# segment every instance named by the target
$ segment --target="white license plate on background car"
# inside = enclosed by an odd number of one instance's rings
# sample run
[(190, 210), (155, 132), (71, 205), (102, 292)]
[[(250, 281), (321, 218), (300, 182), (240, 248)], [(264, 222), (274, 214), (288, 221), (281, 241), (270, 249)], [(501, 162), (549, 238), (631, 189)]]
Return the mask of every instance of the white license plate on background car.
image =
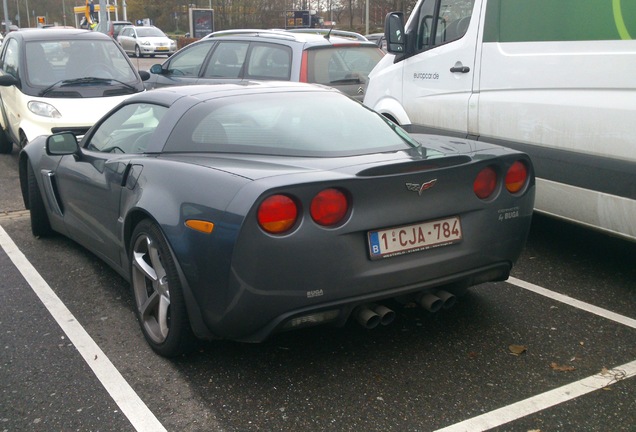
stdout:
[(368, 241), (371, 259), (377, 259), (390, 257), (446, 245), (458, 242), (462, 239), (462, 233), (460, 219), (459, 216), (424, 222), (416, 224), (368, 232)]

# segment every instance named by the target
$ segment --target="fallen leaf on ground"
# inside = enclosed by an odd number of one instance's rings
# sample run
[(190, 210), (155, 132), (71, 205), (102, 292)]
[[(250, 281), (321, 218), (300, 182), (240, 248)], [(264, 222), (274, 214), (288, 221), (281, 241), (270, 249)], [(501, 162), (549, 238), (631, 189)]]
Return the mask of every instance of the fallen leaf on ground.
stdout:
[(553, 370), (563, 372), (567, 372), (576, 370), (577, 369), (573, 366), (564, 365), (560, 365), (555, 362), (551, 362), (550, 366)]
[(515, 345), (513, 344), (508, 347), (511, 354), (517, 356), (521, 355), (522, 354), (528, 349), (527, 346), (521, 345)]

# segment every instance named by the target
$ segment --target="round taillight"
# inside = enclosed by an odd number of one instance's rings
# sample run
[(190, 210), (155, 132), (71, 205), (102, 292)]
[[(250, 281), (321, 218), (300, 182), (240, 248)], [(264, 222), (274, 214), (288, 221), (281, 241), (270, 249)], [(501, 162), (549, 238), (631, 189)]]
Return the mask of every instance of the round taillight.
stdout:
[(505, 185), (507, 190), (511, 193), (517, 193), (525, 186), (528, 174), (527, 167), (524, 163), (520, 161), (516, 161), (508, 170), (505, 179)]
[(280, 234), (286, 232), (294, 226), (297, 220), (298, 210), (296, 203), (289, 197), (285, 195), (273, 195), (264, 200), (259, 207), (257, 216), (259, 226), (266, 232), (274, 234)]
[(474, 193), (481, 199), (485, 199), (491, 196), (495, 190), (497, 185), (497, 175), (495, 170), (491, 167), (487, 167), (480, 171), (475, 180), (473, 186)]
[(329, 188), (318, 193), (312, 200), (310, 208), (310, 213), (314, 221), (320, 225), (325, 226), (332, 226), (340, 223), (347, 213), (349, 206), (347, 197), (342, 191), (333, 188)]

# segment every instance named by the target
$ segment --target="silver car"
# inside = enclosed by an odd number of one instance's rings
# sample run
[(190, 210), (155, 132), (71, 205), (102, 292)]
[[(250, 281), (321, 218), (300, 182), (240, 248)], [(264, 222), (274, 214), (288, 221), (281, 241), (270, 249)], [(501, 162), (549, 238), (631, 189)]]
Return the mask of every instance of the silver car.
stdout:
[(153, 57), (156, 55), (172, 55), (177, 49), (177, 42), (167, 37), (159, 28), (152, 26), (127, 26), (122, 28), (117, 37), (117, 40), (127, 54), (137, 57), (148, 56)]
[(178, 85), (229, 83), (258, 80), (296, 81), (321, 84), (336, 88), (362, 102), (369, 73), (384, 55), (377, 45), (354, 33), (336, 31), (320, 33), (319, 29), (307, 32), (276, 30), (264, 30), (244, 29), (215, 32), (183, 48), (162, 64), (153, 65), (150, 70), (152, 76), (144, 83), (147, 89)]

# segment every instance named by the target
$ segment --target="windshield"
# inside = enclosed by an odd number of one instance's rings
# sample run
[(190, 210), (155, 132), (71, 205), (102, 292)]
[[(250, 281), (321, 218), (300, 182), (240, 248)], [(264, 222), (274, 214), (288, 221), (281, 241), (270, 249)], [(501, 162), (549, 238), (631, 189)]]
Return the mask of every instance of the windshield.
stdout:
[(197, 105), (183, 116), (171, 134), (165, 147), (164, 152), (213, 152), (246, 153), (276, 155), (328, 157), (365, 154), (408, 149), (418, 145), (397, 127), (390, 124), (380, 115), (340, 93), (324, 92), (290, 92), (286, 93), (260, 93), (228, 98), (221, 98)]
[(142, 28), (137, 28), (137, 33), (138, 37), (166, 37), (164, 33), (160, 30), (156, 28), (146, 27), (140, 27)]
[(114, 40), (84, 40), (73, 39), (69, 40), (41, 41), (30, 41), (25, 44), (26, 63), (22, 69), (26, 71), (26, 77), (30, 84), (37, 87), (47, 87), (58, 82), (83, 78), (99, 78), (110, 79), (133, 84), (137, 82), (135, 72), (124, 55), (118, 48)]

